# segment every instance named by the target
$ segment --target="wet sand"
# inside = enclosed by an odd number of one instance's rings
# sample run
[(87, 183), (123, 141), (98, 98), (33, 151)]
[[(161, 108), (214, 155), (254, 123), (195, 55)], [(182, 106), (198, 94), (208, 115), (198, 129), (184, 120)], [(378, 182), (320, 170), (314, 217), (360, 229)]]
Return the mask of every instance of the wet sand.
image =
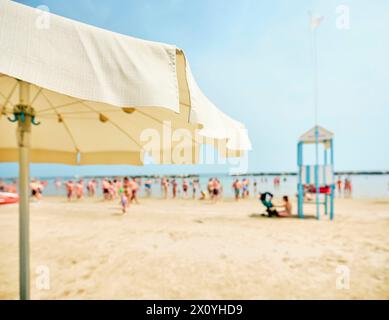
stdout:
[[(337, 200), (335, 221), (309, 219), (301, 220), (295, 218), (279, 219), (261, 217), (262, 207), (255, 199), (236, 202), (226, 200), (217, 204), (188, 200), (161, 200), (157, 199), (141, 200), (141, 205), (133, 205), (127, 215), (121, 216), (119, 204), (92, 200), (70, 203), (60, 198), (47, 198), (40, 202), (31, 203), (31, 243), (32, 299), (389, 299), (389, 200)], [(0, 206), (0, 299), (18, 299), (18, 252), (17, 205)], [(39, 289), (40, 265), (50, 271), (50, 290)], [(340, 273), (349, 270), (349, 289), (337, 288), (337, 283), (347, 285), (347, 273)], [(314, 208), (308, 206), (308, 211), (313, 212)]]

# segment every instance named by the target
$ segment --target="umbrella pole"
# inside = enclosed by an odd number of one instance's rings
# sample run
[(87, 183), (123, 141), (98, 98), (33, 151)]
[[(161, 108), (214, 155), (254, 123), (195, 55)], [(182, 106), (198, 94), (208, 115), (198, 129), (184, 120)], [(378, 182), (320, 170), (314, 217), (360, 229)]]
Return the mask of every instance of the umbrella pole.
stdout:
[[(23, 117), (19, 117), (17, 133), (19, 148), (19, 270), (20, 300), (30, 300), (30, 264), (29, 231), (29, 151), (31, 124), (31, 116), (28, 111)], [(28, 110), (29, 98), (29, 84), (19, 80), (19, 95), (20, 99), (19, 103), (19, 107), (24, 110)]]

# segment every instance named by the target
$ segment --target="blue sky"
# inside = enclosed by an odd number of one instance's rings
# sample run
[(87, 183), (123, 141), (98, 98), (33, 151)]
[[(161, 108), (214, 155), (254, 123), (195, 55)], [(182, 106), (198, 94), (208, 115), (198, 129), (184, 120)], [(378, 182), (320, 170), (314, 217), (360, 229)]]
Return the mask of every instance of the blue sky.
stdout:
[[(176, 44), (186, 52), (196, 79), (207, 96), (221, 109), (247, 126), (253, 145), (253, 150), (249, 156), (249, 171), (296, 171), (296, 141), (299, 136), (314, 125), (313, 98), (313, 71), (311, 53), (311, 32), (309, 27), (308, 12), (323, 15), (325, 19), (318, 32), (319, 70), (319, 123), (335, 133), (335, 158), (337, 170), (389, 170), (389, 44), (387, 40), (389, 29), (389, 0), (351, 0), (347, 1), (327, 0), (270, 0), (140, 0), (136, 1), (104, 0), (41, 0), (36, 1), (18, 1), (31, 6), (46, 5), (54, 13), (118, 32), (150, 40)], [(219, 172), (228, 170), (226, 166), (166, 167), (147, 166), (142, 168), (116, 167), (100, 167), (75, 168), (60, 166), (34, 165), (32, 175), (80, 174), (107, 173), (117, 174), (128, 172), (144, 173), (165, 172)], [(350, 30), (339, 30), (336, 26), (337, 17), (336, 8), (340, 5), (347, 5), (350, 9)], [(0, 175), (17, 175), (17, 165), (0, 165)]]

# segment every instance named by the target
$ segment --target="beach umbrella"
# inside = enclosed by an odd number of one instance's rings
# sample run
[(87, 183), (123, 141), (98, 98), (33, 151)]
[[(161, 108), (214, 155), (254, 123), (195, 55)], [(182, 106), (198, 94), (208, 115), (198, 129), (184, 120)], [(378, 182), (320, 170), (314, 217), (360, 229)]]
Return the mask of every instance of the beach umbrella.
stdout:
[[(142, 40), (118, 34), (31, 8), (11, 1), (0, 0), (0, 162), (19, 162), (19, 194), (20, 298), (29, 299), (29, 163), (57, 163), (74, 165), (99, 164), (143, 164), (144, 144), (141, 140), (143, 129), (152, 129), (162, 133), (168, 121), (174, 129), (184, 129), (188, 132), (200, 131), (199, 135), (226, 142), (226, 154), (246, 150), (247, 145), (233, 142), (232, 136), (239, 136), (241, 127), (215, 107), (211, 107), (213, 120), (207, 124), (209, 103), (201, 105), (204, 100), (200, 88), (194, 89), (183, 52), (174, 46)], [(194, 137), (188, 148), (198, 145)], [(162, 152), (171, 152), (172, 146), (166, 149), (161, 148)], [(243, 129), (243, 141), (248, 139)]]

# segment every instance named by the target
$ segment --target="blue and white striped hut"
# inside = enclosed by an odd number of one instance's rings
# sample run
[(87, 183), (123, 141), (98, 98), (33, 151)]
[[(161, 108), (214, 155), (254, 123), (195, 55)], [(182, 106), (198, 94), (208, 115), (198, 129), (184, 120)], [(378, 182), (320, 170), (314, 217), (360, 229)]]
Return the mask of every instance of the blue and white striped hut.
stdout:
[[(335, 189), (334, 166), (334, 134), (320, 126), (316, 126), (301, 136), (298, 142), (298, 165), (299, 169), (298, 174), (298, 213), (300, 218), (304, 218), (304, 203), (311, 203), (316, 204), (316, 213), (317, 219), (320, 219), (320, 205), (324, 205), (324, 214), (329, 216), (332, 221), (334, 217), (334, 195)], [(316, 144), (316, 164), (310, 165), (304, 165), (303, 156), (303, 146), (307, 144)], [(323, 145), (324, 155), (323, 160), (320, 164), (319, 155), (319, 151)], [(316, 201), (310, 196), (315, 195)]]

